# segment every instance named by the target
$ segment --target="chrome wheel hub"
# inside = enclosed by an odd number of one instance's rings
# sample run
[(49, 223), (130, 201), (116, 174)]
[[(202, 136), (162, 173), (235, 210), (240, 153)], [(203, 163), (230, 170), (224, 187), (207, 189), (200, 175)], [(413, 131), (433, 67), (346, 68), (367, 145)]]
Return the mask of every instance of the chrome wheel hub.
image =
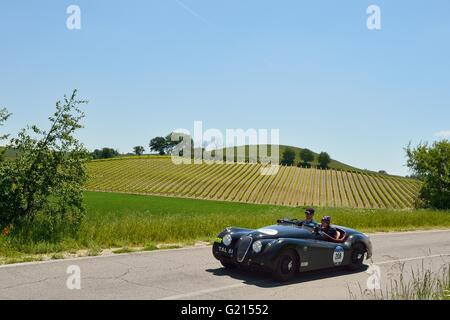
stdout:
[(288, 264), (288, 270), (291, 271), (293, 266), (293, 261), (291, 260)]

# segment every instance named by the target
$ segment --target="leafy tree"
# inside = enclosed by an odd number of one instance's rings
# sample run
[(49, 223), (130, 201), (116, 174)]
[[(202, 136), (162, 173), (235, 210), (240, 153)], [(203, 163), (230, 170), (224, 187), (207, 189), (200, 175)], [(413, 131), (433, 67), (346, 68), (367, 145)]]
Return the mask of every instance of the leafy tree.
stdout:
[[(165, 137), (166, 141), (166, 146), (165, 150), (167, 154), (171, 154), (173, 149), (181, 142), (183, 141), (183, 136), (180, 135), (175, 133), (171, 133)], [(172, 135), (173, 137), (175, 139), (172, 139)]]
[(167, 141), (167, 139), (163, 137), (155, 137), (150, 141), (149, 146), (151, 151), (156, 151), (160, 154), (158, 155), (165, 155), (167, 146), (168, 146)]
[(314, 159), (314, 153), (310, 150), (305, 148), (300, 151), (300, 158), (305, 166), (310, 167), (310, 161), (311, 163)]
[(85, 162), (89, 159), (88, 152), (80, 142), (74, 136), (76, 131), (82, 127), (81, 122), (85, 114), (77, 107), (88, 102), (76, 99), (76, 89), (70, 97), (64, 96), (64, 100), (56, 102), (56, 112), (49, 117), (50, 129), (44, 131), (35, 126), (20, 130), (17, 137), (12, 139), (9, 146), (18, 151), (18, 157), (14, 160), (0, 162), (0, 226), (12, 225), (31, 231), (34, 226), (35, 219), (38, 215), (48, 222), (48, 227), (44, 228), (50, 234), (57, 225), (64, 226), (67, 230), (75, 232), (78, 228), (85, 213), (82, 188), (86, 180)]
[[(190, 139), (191, 151), (191, 155), (195, 154), (194, 153), (193, 145), (193, 139), (189, 135), (173, 132), (165, 137), (156, 137), (151, 140), (149, 144), (151, 151), (157, 151), (160, 155), (171, 154), (175, 147), (181, 143), (187, 141), (187, 139)], [(180, 156), (182, 153), (180, 150)]]
[(120, 154), (118, 151), (112, 148), (106, 147), (105, 147), (100, 150), (99, 149), (95, 149), (93, 153), (91, 155), (93, 159), (104, 159), (113, 158), (119, 156)]
[(280, 163), (283, 165), (293, 166), (295, 159), (295, 151), (290, 148), (287, 148), (283, 153), (282, 158)]
[(328, 168), (329, 163), (331, 162), (331, 158), (329, 154), (326, 152), (321, 152), (318, 156), (318, 162), (320, 167), (324, 169)]
[(443, 140), (434, 142), (430, 147), (427, 142), (419, 144), (416, 148), (412, 148), (410, 143), (405, 149), (407, 156), (407, 165), (413, 172), (416, 175), (423, 178), (423, 183), (419, 195), (419, 199), (418, 206), (435, 208), (440, 209), (450, 209), (450, 141), (445, 139)]
[(379, 170), (378, 173), (381, 174), (387, 175), (388, 174), (387, 171), (383, 170)]
[[(2, 124), (9, 118), (11, 114), (4, 108), (0, 109), (0, 127), (4, 125)], [(3, 155), (6, 149), (7, 148), (0, 148), (0, 162), (3, 158)], [(5, 139), (7, 139), (9, 135), (5, 134), (2, 135), (0, 132), (0, 142)]]
[(135, 146), (133, 149), (135, 154), (139, 156), (143, 154), (145, 150), (143, 146)]
[[(2, 124), (9, 118), (11, 114), (8, 112), (6, 108), (2, 108), (1, 110), (0, 108), (0, 127), (4, 125)], [(0, 140), (4, 140), (4, 139), (8, 138), (9, 135), (5, 134), (0, 134)]]

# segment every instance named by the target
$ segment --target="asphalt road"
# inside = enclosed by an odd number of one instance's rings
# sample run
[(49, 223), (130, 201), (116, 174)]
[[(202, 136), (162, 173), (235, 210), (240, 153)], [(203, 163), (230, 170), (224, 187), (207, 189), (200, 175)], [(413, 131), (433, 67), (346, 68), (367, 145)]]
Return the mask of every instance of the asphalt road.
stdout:
[[(276, 283), (268, 276), (264, 274), (239, 271), (230, 272), (224, 269), (212, 256), (210, 247), (203, 247), (97, 257), (91, 257), (14, 265), (0, 266), (0, 299), (351, 299), (353, 294), (360, 295), (361, 291), (367, 288), (368, 272), (377, 269), (372, 267), (364, 271), (352, 273), (343, 269), (326, 270), (301, 274), (292, 282), (285, 284)], [(371, 235), (374, 251), (373, 264), (379, 267), (381, 288), (385, 287), (402, 272), (408, 277), (409, 271), (423, 265), (436, 271), (443, 265), (450, 263), (450, 230), (436, 231), (378, 234)], [(69, 290), (67, 286), (67, 268), (74, 265), (79, 267), (81, 278), (80, 289)]]

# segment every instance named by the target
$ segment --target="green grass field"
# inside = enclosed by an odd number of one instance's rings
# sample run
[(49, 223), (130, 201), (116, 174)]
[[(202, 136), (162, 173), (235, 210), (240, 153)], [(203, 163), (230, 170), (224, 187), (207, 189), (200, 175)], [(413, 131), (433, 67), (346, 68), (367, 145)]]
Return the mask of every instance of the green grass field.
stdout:
[[(287, 217), (300, 219), (304, 216), (303, 209), (281, 206), (249, 204), (164, 197), (91, 192), (85, 192), (85, 199), (87, 214), (80, 231), (76, 237), (63, 237), (57, 241), (31, 243), (24, 240), (19, 242), (0, 240), (0, 256), (13, 257), (19, 254), (39, 254), (86, 249), (95, 252), (103, 248), (115, 248), (142, 247), (153, 248), (159, 243), (188, 244), (197, 241), (211, 241), (224, 228), (230, 226), (239, 226), (251, 228), (257, 228), (275, 223), (277, 219)], [(332, 216), (335, 224), (351, 227), (365, 232), (386, 231), (394, 231), (450, 227), (450, 211), (419, 210), (357, 209), (319, 208), (317, 214), (317, 219), (326, 214)]]
[[(293, 208), (281, 206), (246, 204), (240, 203), (148, 196), (87, 192), (86, 197), (87, 209), (89, 213), (85, 222), (84, 230), (92, 235), (92, 238), (100, 240), (98, 244), (115, 245), (122, 243), (109, 243), (109, 238), (100, 237), (97, 231), (105, 228), (101, 234), (105, 233), (120, 241), (124, 240), (130, 244), (142, 244), (146, 241), (157, 242), (171, 242), (191, 240), (211, 240), (224, 228), (230, 226), (238, 226), (254, 228), (276, 223), (277, 219), (286, 217), (293, 218), (304, 218), (304, 208)], [(375, 210), (355, 209), (319, 208), (316, 218), (320, 220), (321, 215), (331, 215), (335, 224), (347, 226), (366, 232), (424, 229), (442, 226), (450, 226), (450, 212), (446, 211), (420, 210), (389, 210), (381, 209)]]

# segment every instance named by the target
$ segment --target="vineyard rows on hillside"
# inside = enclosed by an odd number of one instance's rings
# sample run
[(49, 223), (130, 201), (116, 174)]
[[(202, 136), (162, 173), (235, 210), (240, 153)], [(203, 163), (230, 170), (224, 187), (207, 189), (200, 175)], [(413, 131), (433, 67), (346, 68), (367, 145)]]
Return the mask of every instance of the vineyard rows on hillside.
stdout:
[(220, 163), (208, 164), (190, 164), (174, 165), (169, 158), (141, 158), (137, 157), (103, 161), (94, 161), (88, 164), (89, 178), (86, 190), (158, 195), (204, 199), (296, 206), (317, 206), (367, 208), (413, 208), (421, 183), (412, 179), (382, 174), (333, 170), (327, 170), (281, 166), (276, 175), (261, 175), (262, 164), (241, 163), (225, 164)]

